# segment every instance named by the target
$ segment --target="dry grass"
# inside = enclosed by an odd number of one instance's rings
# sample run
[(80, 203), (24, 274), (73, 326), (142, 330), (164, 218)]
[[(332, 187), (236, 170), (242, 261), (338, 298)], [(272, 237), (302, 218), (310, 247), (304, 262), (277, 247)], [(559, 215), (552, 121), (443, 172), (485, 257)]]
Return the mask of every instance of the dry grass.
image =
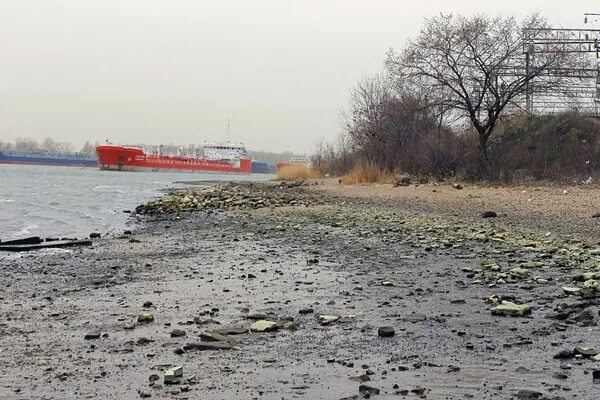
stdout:
[(316, 172), (310, 168), (304, 165), (296, 164), (291, 164), (280, 168), (277, 172), (277, 180), (299, 180), (306, 179), (317, 178)]
[(395, 183), (395, 174), (385, 171), (373, 164), (359, 164), (352, 169), (349, 173), (341, 178), (342, 184), (347, 185), (369, 184), (376, 183)]

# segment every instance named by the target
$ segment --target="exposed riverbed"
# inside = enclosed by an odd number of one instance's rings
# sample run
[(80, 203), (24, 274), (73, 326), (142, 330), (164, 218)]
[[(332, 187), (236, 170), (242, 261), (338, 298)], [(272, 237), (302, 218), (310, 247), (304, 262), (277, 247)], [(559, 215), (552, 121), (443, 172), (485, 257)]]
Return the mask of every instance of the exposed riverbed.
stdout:
[[(318, 187), (253, 185), (205, 193), (204, 189), (176, 196), (181, 207), (154, 214), (151, 206), (133, 233), (100, 239), (93, 248), (29, 255), (20, 260), (0, 261), (0, 283), (5, 289), (0, 296), (0, 398), (104, 398), (277, 399), (406, 398), (457, 399), (591, 399), (599, 390), (592, 377), (600, 363), (591, 358), (600, 345), (597, 333), (599, 298), (588, 274), (600, 271), (600, 252), (589, 245), (502, 227), (488, 220), (468, 223), (434, 213), (408, 211), (385, 202), (371, 202), (322, 191)], [(199, 350), (203, 334), (224, 329), (232, 350)], [(531, 306), (531, 314), (510, 317), (491, 313), (502, 301)], [(163, 373), (171, 366), (184, 366), (179, 384), (164, 384)], [(263, 333), (249, 331), (258, 319), (275, 322), (280, 329)], [(393, 327), (395, 336), (378, 337), (378, 327)], [(153, 322), (137, 323), (141, 313), (152, 313)], [(266, 207), (254, 207), (262, 199)]]

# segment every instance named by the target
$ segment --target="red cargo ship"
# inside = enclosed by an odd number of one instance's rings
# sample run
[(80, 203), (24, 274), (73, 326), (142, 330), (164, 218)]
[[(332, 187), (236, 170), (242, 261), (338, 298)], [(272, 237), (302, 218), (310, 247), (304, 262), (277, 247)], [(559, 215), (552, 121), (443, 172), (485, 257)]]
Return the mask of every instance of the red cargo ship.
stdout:
[[(97, 146), (98, 163), (102, 170), (128, 171), (171, 172), (196, 172), (242, 174), (251, 174), (251, 162), (243, 145), (226, 143), (227, 144), (212, 144), (205, 147), (205, 158), (200, 158), (177, 156), (169, 156), (158, 154), (148, 154), (140, 148), (109, 145)], [(227, 158), (219, 158), (219, 156), (227, 156)]]

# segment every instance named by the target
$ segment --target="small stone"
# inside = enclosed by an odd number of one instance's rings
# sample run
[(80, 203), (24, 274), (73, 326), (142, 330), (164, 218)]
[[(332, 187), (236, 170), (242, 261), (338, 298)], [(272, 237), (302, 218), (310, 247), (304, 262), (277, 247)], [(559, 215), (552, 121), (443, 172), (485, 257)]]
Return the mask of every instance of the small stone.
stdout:
[(452, 186), (454, 189), (461, 190), (463, 189), (462, 185), (458, 184), (459, 183), (454, 183)]
[(151, 393), (150, 393), (146, 391), (139, 391), (139, 394), (140, 398), (149, 398), (151, 397)]
[(89, 237), (92, 239), (100, 238), (101, 236), (101, 234), (97, 232), (93, 232), (89, 234)]
[(176, 366), (178, 367), (174, 367), (167, 369), (164, 373), (164, 383), (167, 384), (179, 384), (183, 375), (183, 366)]
[(309, 314), (314, 313), (314, 309), (312, 308), (304, 308), (299, 310), (299, 314)]
[(419, 322), (425, 321), (427, 318), (425, 314), (421, 313), (414, 313), (414, 312), (410, 314), (403, 317), (402, 319), (405, 321), (414, 323)]
[(205, 331), (200, 334), (201, 341), (210, 342), (234, 342), (234, 339), (226, 335), (210, 331)]
[(319, 315), (319, 323), (322, 325), (328, 325), (334, 322), (339, 320), (340, 317), (339, 316), (329, 315)]
[(288, 321), (283, 324), (283, 329), (293, 331), (297, 330), (297, 325), (292, 321)]
[(99, 339), (101, 335), (101, 332), (99, 331), (92, 331), (87, 333), (86, 333), (84, 337), (85, 340), (92, 340)]
[(574, 352), (571, 350), (567, 350), (565, 349), (560, 351), (553, 356), (554, 359), (570, 359), (574, 357)]
[(525, 279), (529, 276), (529, 272), (527, 269), (523, 268), (515, 268), (511, 270), (510, 271), (510, 275), (515, 278), (520, 279)]
[(136, 342), (137, 345), (143, 346), (148, 344), (152, 342), (154, 342), (155, 341), (145, 337), (140, 337)]
[(392, 337), (395, 335), (395, 331), (393, 327), (389, 326), (383, 326), (378, 329), (378, 336), (383, 337)]
[(589, 358), (598, 355), (598, 352), (596, 351), (592, 348), (585, 348), (579, 347), (574, 349), (573, 353), (576, 355), (580, 355), (584, 357), (585, 358)]
[(497, 217), (497, 213), (493, 211), (484, 211), (482, 214), (482, 218), (486, 219), (487, 218), (495, 218)]
[(141, 323), (149, 323), (154, 321), (154, 317), (152, 313), (148, 312), (143, 312), (138, 315), (138, 322)]
[(522, 389), (517, 392), (517, 399), (522, 400), (531, 400), (540, 399), (543, 395), (542, 393), (537, 391), (526, 389)]
[(250, 330), (253, 332), (270, 332), (275, 331), (279, 329), (279, 325), (276, 322), (272, 321), (264, 320), (260, 320), (251, 325)]
[(359, 393), (364, 396), (367, 395), (377, 395), (380, 393), (380, 389), (371, 386), (365, 385), (364, 384), (359, 386)]
[(150, 301), (145, 301), (142, 306), (144, 308), (149, 308), (153, 307), (153, 303)]
[(202, 342), (198, 343), (189, 343), (183, 346), (183, 351), (191, 351), (224, 350), (228, 350), (233, 349), (233, 344), (226, 342)]
[(123, 326), (124, 329), (127, 330), (131, 330), (135, 329), (135, 324), (131, 322), (126, 322)]
[(521, 305), (511, 302), (506, 301), (502, 301), (501, 304), (491, 309), (492, 315), (503, 316), (522, 316), (526, 315), (531, 314), (532, 307), (529, 305)]
[(361, 375), (353, 376), (349, 377), (349, 380), (360, 382), (364, 382), (372, 380), (371, 379), (367, 374), (363, 374)]
[(556, 379), (564, 380), (568, 379), (568, 375), (562, 372), (557, 372), (553, 374), (553, 377)]
[(178, 329), (174, 329), (170, 332), (170, 336), (173, 337), (181, 337), (186, 336), (186, 332), (184, 330)]
[(576, 287), (562, 287), (562, 289), (565, 294), (572, 295), (577, 295), (581, 294), (581, 289)]

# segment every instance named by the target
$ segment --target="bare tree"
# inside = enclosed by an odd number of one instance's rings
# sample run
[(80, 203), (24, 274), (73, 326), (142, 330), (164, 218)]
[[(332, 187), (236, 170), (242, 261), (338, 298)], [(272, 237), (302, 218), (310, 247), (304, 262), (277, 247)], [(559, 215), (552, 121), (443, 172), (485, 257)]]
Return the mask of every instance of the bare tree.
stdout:
[(90, 141), (86, 141), (82, 148), (81, 147), (80, 153), (88, 155), (92, 155), (96, 153), (96, 150), (95, 150), (98, 144), (93, 145)]
[(17, 152), (25, 152), (29, 153), (34, 152), (40, 152), (40, 147), (39, 143), (35, 140), (31, 138), (16, 138), (14, 144), (13, 149)]
[(503, 114), (531, 91), (534, 80), (538, 90), (560, 90), (565, 78), (545, 72), (553, 69), (571, 67), (581, 61), (578, 54), (562, 50), (558, 43), (551, 51), (546, 51), (531, 58), (527, 56), (530, 51), (523, 32), (544, 31), (549, 27), (546, 20), (536, 14), (520, 21), (512, 17), (473, 16), (469, 18), (450, 15), (441, 15), (427, 20), (418, 37), (410, 41), (405, 49), (398, 54), (391, 50), (386, 61), (386, 70), (402, 84), (420, 88), (429, 94), (429, 102), (447, 110), (453, 110), (460, 116), (466, 117), (478, 135), (480, 149), (487, 165), (488, 159), (488, 141)]

